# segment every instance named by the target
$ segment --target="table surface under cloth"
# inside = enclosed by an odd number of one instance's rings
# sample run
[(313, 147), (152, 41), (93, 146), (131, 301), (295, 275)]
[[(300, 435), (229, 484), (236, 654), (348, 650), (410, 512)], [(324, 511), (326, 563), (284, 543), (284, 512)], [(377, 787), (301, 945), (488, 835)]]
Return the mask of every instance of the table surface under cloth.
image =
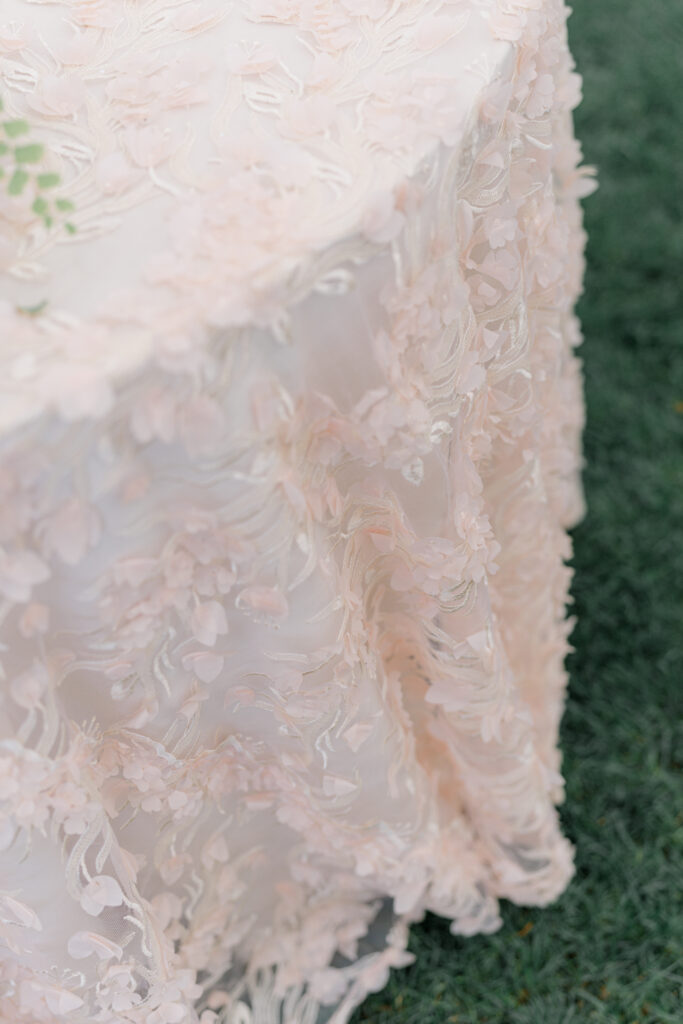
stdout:
[(557, 826), (562, 787), (557, 740), (565, 683), (568, 528), (580, 515), (581, 384), (573, 306), (581, 285), (583, 236), (578, 198), (590, 188), (570, 120), (581, 90), (567, 47), (561, 0), (5, 0), (0, 21), (0, 830), (0, 1021), (55, 1024), (343, 1024), (367, 992), (383, 987), (390, 967), (407, 964), (407, 928), (428, 910), (447, 917), (461, 935), (497, 928), (499, 898), (542, 905), (560, 894), (572, 874), (572, 850)]

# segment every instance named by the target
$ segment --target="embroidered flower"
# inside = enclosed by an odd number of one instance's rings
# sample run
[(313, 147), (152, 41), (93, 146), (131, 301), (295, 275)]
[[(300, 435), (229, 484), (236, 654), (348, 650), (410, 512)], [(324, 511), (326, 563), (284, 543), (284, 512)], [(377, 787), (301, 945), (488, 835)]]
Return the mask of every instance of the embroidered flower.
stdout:
[(45, 665), (34, 659), (32, 667), (19, 675), (13, 678), (10, 684), (10, 693), (15, 703), (28, 710), (36, 708), (40, 703), (49, 683), (49, 675)]
[(193, 633), (199, 642), (208, 647), (214, 646), (218, 637), (228, 633), (228, 624), (225, 609), (216, 601), (212, 600), (198, 604), (192, 613), (191, 626)]
[(46, 563), (31, 551), (21, 551), (11, 554), (0, 548), (0, 593), (11, 602), (25, 602), (29, 601), (34, 586), (44, 582), (50, 577), (50, 571)]
[(81, 895), (80, 902), (83, 909), (87, 913), (93, 916), (98, 916), (107, 907), (116, 907), (121, 905), (123, 901), (123, 893), (117, 880), (111, 876), (105, 875), (96, 875), (88, 882)]
[(289, 610), (287, 600), (278, 588), (257, 585), (244, 588), (236, 598), (236, 607), (247, 614), (257, 622), (280, 622), (287, 618)]

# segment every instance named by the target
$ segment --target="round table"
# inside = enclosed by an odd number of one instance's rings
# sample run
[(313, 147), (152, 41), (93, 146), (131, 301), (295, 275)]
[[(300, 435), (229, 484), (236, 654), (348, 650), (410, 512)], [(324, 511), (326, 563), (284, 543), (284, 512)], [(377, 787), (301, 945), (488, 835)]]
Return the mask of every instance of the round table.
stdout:
[(562, 786), (557, 740), (564, 695), (571, 524), (581, 516), (579, 329), (573, 311), (583, 272), (580, 197), (592, 189), (570, 122), (581, 89), (566, 44), (566, 7), (555, 0), (3, 0), (0, 43), (0, 1020), (51, 1024), (344, 1024), (360, 1001), (405, 963), (408, 926), (432, 910), (465, 935), (499, 927), (498, 899), (543, 905), (560, 894), (572, 874), (572, 851), (557, 825)]

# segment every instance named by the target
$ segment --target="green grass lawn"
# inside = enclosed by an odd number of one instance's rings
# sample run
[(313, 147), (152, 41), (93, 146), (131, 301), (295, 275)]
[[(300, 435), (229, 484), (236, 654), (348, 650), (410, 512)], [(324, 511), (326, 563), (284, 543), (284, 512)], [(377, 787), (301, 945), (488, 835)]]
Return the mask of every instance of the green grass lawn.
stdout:
[(683, 755), (681, 683), (683, 676), (683, 124), (683, 0), (574, 0), (570, 28), (571, 45), (584, 80), (585, 99), (575, 118), (587, 162), (598, 166), (601, 189), (585, 203), (589, 238), (586, 292), (580, 303), (588, 417), (585, 439), (588, 516), (574, 534), (576, 576), (573, 589), (578, 625), (573, 636), (570, 695), (562, 730), (567, 796), (562, 812), (565, 830), (577, 847), (577, 876), (566, 893), (553, 907), (540, 910), (504, 906), (504, 927), (495, 935), (463, 940), (450, 936), (447, 923), (433, 917), (413, 929), (411, 948), (418, 958), (411, 968), (393, 974), (387, 989), (368, 1000), (354, 1017), (354, 1024), (561, 1024), (587, 1021), (614, 1024), (683, 1024)]

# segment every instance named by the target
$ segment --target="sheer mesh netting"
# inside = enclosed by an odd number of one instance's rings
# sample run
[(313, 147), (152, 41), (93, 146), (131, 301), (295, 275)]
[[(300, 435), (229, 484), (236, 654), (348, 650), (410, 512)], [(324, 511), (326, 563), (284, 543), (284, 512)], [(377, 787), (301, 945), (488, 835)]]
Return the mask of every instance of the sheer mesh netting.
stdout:
[(406, 963), (408, 926), (432, 910), (464, 935), (497, 929), (499, 898), (542, 905), (559, 895), (572, 874), (572, 850), (557, 826), (562, 787), (557, 741), (565, 684), (568, 528), (582, 513), (579, 473), (582, 401), (573, 306), (581, 285), (583, 237), (578, 200), (589, 188), (570, 121), (580, 88), (566, 45), (564, 5), (558, 0), (265, 0), (195, 3), (165, 0), (8, 1), (8, 24), (0, 28), (3, 117), (41, 143), (32, 153), (58, 181), (53, 217), (35, 202), (31, 181), (0, 199), (4, 264), (0, 310), (0, 654), (4, 672), (0, 722), (0, 1019), (17, 1024), (344, 1024), (360, 1001)]

